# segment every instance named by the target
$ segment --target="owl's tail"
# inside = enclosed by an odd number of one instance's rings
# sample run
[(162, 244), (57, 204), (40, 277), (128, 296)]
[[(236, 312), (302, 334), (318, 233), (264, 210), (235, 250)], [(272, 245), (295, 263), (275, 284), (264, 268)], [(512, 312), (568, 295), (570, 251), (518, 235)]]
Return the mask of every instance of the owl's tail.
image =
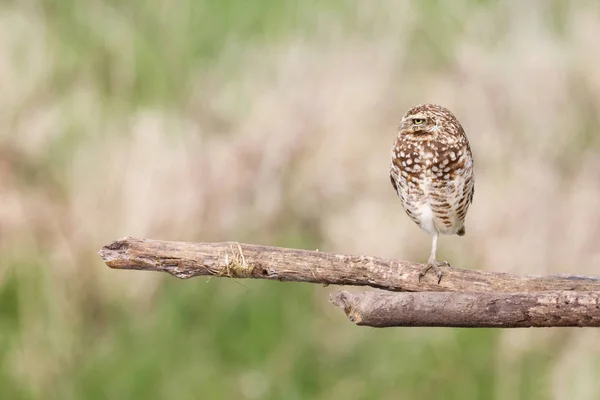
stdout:
[(457, 235), (460, 236), (464, 236), (466, 232), (466, 230), (464, 226), (464, 225), (457, 231)]

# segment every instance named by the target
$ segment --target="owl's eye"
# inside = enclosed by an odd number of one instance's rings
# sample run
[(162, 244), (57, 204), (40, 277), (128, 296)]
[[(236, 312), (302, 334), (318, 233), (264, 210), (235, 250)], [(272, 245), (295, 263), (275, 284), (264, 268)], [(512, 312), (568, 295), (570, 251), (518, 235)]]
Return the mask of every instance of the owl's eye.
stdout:
[(413, 119), (412, 120), (413, 124), (416, 125), (420, 125), (424, 123), (425, 121), (425, 119), (423, 118), (415, 118)]

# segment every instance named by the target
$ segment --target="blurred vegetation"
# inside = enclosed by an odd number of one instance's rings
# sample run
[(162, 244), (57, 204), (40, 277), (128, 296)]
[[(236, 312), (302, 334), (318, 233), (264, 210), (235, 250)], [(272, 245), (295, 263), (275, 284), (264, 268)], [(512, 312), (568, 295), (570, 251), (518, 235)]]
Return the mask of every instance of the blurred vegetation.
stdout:
[[(464, 266), (543, 273), (586, 264), (591, 272), (600, 259), (593, 239), (600, 213), (574, 213), (598, 204), (597, 170), (600, 93), (598, 38), (600, 18), (595, 2), (501, 2), (490, 0), (399, 2), (295, 1), (103, 1), (46, 0), (0, 3), (0, 128), (0, 398), (5, 399), (192, 399), (491, 399), (599, 398), (597, 336), (568, 330), (540, 333), (453, 329), (370, 329), (354, 327), (326, 303), (328, 289), (301, 284), (193, 279), (187, 282), (150, 274), (109, 271), (95, 253), (102, 245), (125, 235), (181, 240), (233, 240), (420, 259), (427, 253), (428, 241), (403, 215), (387, 181), (387, 152), (400, 114), (414, 102), (445, 100), (469, 127), (489, 125), (490, 129), (469, 130), (479, 170), (470, 243), (443, 238), (443, 255)], [(586, 182), (571, 198), (556, 187)], [(574, 375), (563, 374), (562, 365), (573, 367)], [(540, 167), (520, 174), (517, 166)], [(528, 218), (531, 228), (517, 226)], [(546, 198), (546, 208), (534, 202)]]

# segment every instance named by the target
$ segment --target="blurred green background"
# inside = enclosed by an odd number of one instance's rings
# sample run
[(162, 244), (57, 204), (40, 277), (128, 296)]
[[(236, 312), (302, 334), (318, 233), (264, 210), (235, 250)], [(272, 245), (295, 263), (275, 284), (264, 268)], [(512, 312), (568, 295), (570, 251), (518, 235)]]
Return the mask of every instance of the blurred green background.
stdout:
[(185, 0), (175, 1), (26, 0), (0, 2), (0, 399), (600, 399), (600, 335), (592, 329), (505, 330), (429, 329), (375, 329), (355, 327), (326, 301), (333, 289), (301, 284), (195, 278), (185, 282), (154, 273), (113, 271), (104, 266), (97, 253), (101, 246), (124, 236), (193, 241), (229, 240), (424, 261), (431, 242), (405, 215), (388, 181), (388, 156), (400, 118), (411, 105), (433, 101), (453, 109), (468, 133), (475, 158), (476, 195), (467, 219), (467, 237), (442, 237), (438, 254), (456, 266), (509, 272), (598, 274), (600, 262), (600, 4), (596, 1), (361, 1)]

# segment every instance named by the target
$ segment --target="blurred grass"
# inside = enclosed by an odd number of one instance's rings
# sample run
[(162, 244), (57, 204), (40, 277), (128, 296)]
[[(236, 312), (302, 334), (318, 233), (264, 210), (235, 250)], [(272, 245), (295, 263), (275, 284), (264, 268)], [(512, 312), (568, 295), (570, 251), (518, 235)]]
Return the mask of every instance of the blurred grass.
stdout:
[[(118, 105), (177, 104), (184, 100), (189, 82), (202, 68), (218, 59), (229, 44), (242, 47), (258, 43), (282, 41), (296, 33), (314, 33), (319, 13), (312, 12), (317, 6), (320, 11), (345, 14), (352, 11), (352, 4), (337, 0), (299, 2), (262, 0), (250, 3), (241, 0), (207, 1), (180, 1), (173, 6), (158, 0), (145, 2), (91, 1), (84, 3), (71, 0), (45, 1), (44, 10), (54, 35), (52, 39), (59, 52), (56, 81), (62, 88), (74, 82), (72, 77), (86, 76), (104, 96), (125, 100)], [(232, 62), (229, 66), (233, 74), (245, 66)]]
[[(465, 0), (451, 4), (442, 1), (361, 3), (336, 0), (298, 2), (265, 0), (145, 2), (49, 0), (1, 3), (0, 14), (4, 23), (0, 63), (0, 81), (5, 87), (0, 124), (0, 273), (0, 399), (208, 398), (273, 399), (417, 399), (562, 398), (551, 377), (569, 347), (570, 330), (556, 335), (567, 338), (555, 350), (544, 339), (494, 330), (411, 329), (379, 330), (353, 327), (326, 304), (326, 289), (307, 285), (266, 282), (191, 281), (106, 270), (95, 253), (106, 242), (128, 234), (182, 240), (232, 240), (356, 252), (381, 250), (400, 257), (421, 257), (428, 244), (406, 220), (387, 186), (386, 161), (373, 167), (393, 138), (393, 126), (408, 103), (434, 98), (456, 103), (469, 126), (498, 119), (498, 130), (469, 131), (484, 178), (474, 207), (482, 228), (475, 228), (467, 257), (455, 254), (448, 243), (442, 250), (465, 265), (480, 266), (520, 256), (524, 267), (544, 265), (544, 259), (526, 258), (531, 253), (552, 257), (552, 246), (563, 242), (549, 226), (543, 234), (551, 250), (523, 251), (514, 243), (502, 248), (503, 232), (523, 217), (493, 212), (489, 201), (504, 189), (508, 206), (530, 214), (526, 197), (510, 194), (521, 187), (511, 166), (537, 162), (549, 168), (534, 176), (534, 183), (572, 179), (592, 180), (597, 152), (599, 94), (593, 79), (594, 61), (572, 43), (573, 65), (559, 65), (539, 84), (549, 91), (534, 98), (536, 81), (528, 69), (531, 54), (556, 61), (553, 43), (586, 34), (569, 28), (597, 10), (592, 3), (549, 2), (526, 6), (511, 2)], [(541, 211), (531, 217), (531, 231), (511, 231), (515, 240), (536, 241), (549, 218)], [(574, 105), (552, 120), (553, 131), (533, 116), (547, 115), (563, 104), (545, 99), (562, 97)], [(566, 228), (592, 256), (594, 243), (578, 237), (582, 223)], [(389, 217), (384, 199), (388, 199), (399, 219)], [(594, 193), (572, 201), (593, 204)], [(518, 16), (531, 11), (531, 19), (519, 24)], [(491, 234), (500, 244), (492, 248), (486, 240)], [(560, 87), (562, 73), (573, 78)], [(545, 185), (535, 196), (548, 196)], [(578, 216), (587, 223), (594, 215)]]
[[(114, 337), (116, 346), (87, 354), (88, 364), (74, 374), (78, 389), (92, 398), (123, 397), (133, 398), (158, 397), (196, 398), (199, 393), (210, 398), (331, 398), (333, 388), (339, 390), (345, 398), (380, 398), (399, 391), (411, 398), (434, 398), (444, 389), (444, 398), (490, 398), (493, 393), (493, 357), (488, 351), (495, 344), (494, 332), (459, 330), (451, 340), (432, 345), (414, 346), (413, 341), (400, 338), (395, 334), (379, 331), (367, 335), (371, 338), (354, 351), (343, 354), (329, 354), (323, 347), (321, 333), (311, 322), (318, 310), (314, 300), (314, 291), (308, 286), (291, 288), (286, 284), (278, 285), (258, 284), (242, 292), (243, 301), (232, 308), (227, 303), (222, 291), (209, 284), (199, 292), (197, 284), (166, 284), (159, 298), (167, 301), (153, 311), (155, 316), (132, 323), (126, 315), (118, 313), (109, 319), (117, 323), (106, 334)], [(344, 382), (354, 388), (351, 392), (338, 385)], [(237, 291), (230, 283), (228, 290)]]

